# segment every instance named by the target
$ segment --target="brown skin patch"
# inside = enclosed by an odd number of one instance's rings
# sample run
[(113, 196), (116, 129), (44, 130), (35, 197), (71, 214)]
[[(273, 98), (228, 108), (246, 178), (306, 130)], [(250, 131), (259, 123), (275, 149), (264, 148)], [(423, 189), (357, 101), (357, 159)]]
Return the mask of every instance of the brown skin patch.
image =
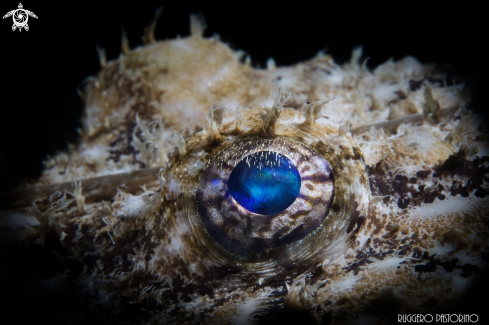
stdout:
[[(370, 176), (370, 186), (372, 195), (381, 196), (388, 196), (394, 199), (397, 205), (401, 209), (405, 209), (411, 206), (419, 206), (423, 203), (427, 204), (432, 203), (436, 200), (444, 200), (447, 196), (442, 193), (445, 189), (441, 184), (436, 187), (428, 189), (424, 183), (433, 170), (423, 170), (416, 173), (419, 179), (413, 178), (409, 178), (404, 175), (393, 175), (387, 167), (383, 167), (381, 163), (375, 166), (367, 169)], [(473, 177), (471, 181), (467, 183), (470, 187), (479, 189), (482, 182), (480, 177), (473, 176), (480, 171), (475, 172), (477, 173), (472, 172)], [(460, 194), (468, 196), (466, 186), (459, 185), (458, 187), (453, 187), (450, 191), (455, 195)], [(434, 177), (442, 177), (440, 173), (435, 172)], [(463, 169), (473, 171), (474, 168)], [(453, 173), (457, 170), (451, 170)], [(479, 172), (484, 172), (484, 169)]]
[(359, 271), (360, 271), (362, 266), (367, 265), (373, 262), (367, 258), (361, 258), (359, 261), (352, 264), (345, 268), (344, 269), (346, 273), (353, 271), (354, 273), (354, 275), (358, 275)]
[(357, 234), (362, 226), (365, 224), (365, 216), (361, 215), (359, 211), (358, 212), (356, 208), (353, 208), (353, 212), (351, 215), (348, 227), (346, 231), (347, 233), (351, 233), (353, 231), (352, 235)]
[(411, 201), (411, 200), (406, 194), (400, 196), (397, 202), (398, 207), (402, 209), (406, 209), (409, 205)]
[(489, 156), (476, 157), (472, 160), (466, 159), (464, 155), (459, 153), (455, 155), (450, 155), (448, 159), (442, 164), (436, 166), (432, 169), (436, 172), (432, 176), (440, 179), (449, 175), (452, 177), (457, 176), (465, 177), (467, 180), (463, 184), (459, 184), (454, 181), (449, 189), (451, 195), (454, 196), (460, 195), (463, 197), (468, 197), (471, 192), (475, 191), (474, 195), (477, 197), (484, 198), (487, 194), (487, 190), (481, 187), (483, 185), (483, 181), (489, 181), (489, 178), (485, 175), (489, 172), (489, 168), (484, 165), (484, 162), (489, 162)]
[(409, 82), (410, 90), (414, 92), (421, 88), (422, 84), (423, 86), (423, 79), (418, 81), (414, 80), (410, 80)]
[(423, 171), (418, 171), (416, 174), (417, 177), (421, 179), (426, 179), (427, 177), (431, 175), (432, 171), (433, 170), (421, 170)]
[(476, 274), (480, 272), (479, 266), (467, 264), (460, 265), (458, 264), (459, 260), (457, 258), (453, 258), (449, 260), (445, 261), (440, 261), (440, 259), (435, 259), (435, 254), (434, 256), (429, 257), (429, 261), (425, 264), (419, 264), (414, 267), (415, 272), (434, 272), (437, 270), (437, 266), (441, 266), (445, 271), (450, 273), (455, 270), (459, 270), (461, 271), (460, 275), (463, 277), (469, 277), (473, 274)]

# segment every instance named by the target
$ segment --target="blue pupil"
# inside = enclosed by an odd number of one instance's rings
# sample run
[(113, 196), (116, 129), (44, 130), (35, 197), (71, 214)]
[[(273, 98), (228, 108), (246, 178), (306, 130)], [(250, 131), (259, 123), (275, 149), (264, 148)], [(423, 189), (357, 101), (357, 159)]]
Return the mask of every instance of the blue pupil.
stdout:
[(249, 155), (239, 162), (230, 175), (228, 182), (228, 188), (231, 195), (242, 207), (251, 212), (263, 215), (271, 215), (282, 211), (288, 208), (295, 200), (299, 193), (301, 184), (300, 174), (292, 162), (286, 157), (276, 152), (268, 151), (261, 151)]

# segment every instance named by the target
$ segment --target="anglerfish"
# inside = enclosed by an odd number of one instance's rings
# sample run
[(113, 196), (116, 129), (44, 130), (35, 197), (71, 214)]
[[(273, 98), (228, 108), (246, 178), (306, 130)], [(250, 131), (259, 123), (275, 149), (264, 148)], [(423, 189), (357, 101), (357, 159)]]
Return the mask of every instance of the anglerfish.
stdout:
[[(156, 42), (153, 23), (145, 31), (145, 45), (131, 50), (124, 38), (121, 57), (108, 62), (100, 49), (101, 71), (87, 80), (81, 92), (84, 102), (83, 130), (77, 143), (70, 150), (48, 158), (42, 175), (35, 183), (1, 194), (2, 262), (7, 268), (38, 265), (38, 269), (28, 269), (35, 281), (25, 280), (32, 291), (45, 293), (47, 301), (62, 301), (67, 315), (55, 317), (59, 322), (133, 324), (255, 324), (276, 322), (337, 324), (397, 322), (402, 314), (461, 315), (463, 320), (482, 322), (484, 315), (464, 304), (487, 272), (488, 252), (489, 164), (488, 132), (482, 117), (470, 109), (470, 93), (464, 80), (447, 80), (442, 70), (409, 56), (368, 69), (360, 47), (353, 50), (350, 61), (340, 65), (323, 51), (310, 60), (290, 66), (278, 66), (270, 59), (264, 69), (254, 68), (243, 52), (233, 50), (216, 36), (204, 39), (205, 22), (200, 15), (191, 15), (189, 36)], [(5, 293), (20, 290), (22, 285), (4, 284)], [(32, 261), (27, 265), (19, 255)]]

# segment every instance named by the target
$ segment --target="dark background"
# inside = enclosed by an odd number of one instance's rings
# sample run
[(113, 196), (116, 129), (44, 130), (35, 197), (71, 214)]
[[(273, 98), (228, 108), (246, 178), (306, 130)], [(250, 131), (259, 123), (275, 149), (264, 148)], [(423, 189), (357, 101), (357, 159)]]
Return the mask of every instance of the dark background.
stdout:
[[(48, 3), (36, 1), (23, 1), (24, 8), (34, 12), (39, 18), (29, 18), (30, 31), (12, 32), (12, 17), (0, 21), (0, 51), (2, 59), (0, 117), (0, 191), (17, 186), (21, 178), (34, 178), (40, 175), (43, 158), (65, 148), (67, 141), (75, 142), (77, 138), (76, 128), (81, 127), (80, 120), (83, 104), (76, 91), (82, 80), (100, 70), (95, 45), (106, 48), (108, 61), (117, 58), (120, 52), (121, 28), (126, 28), (132, 49), (142, 44), (143, 28), (150, 23), (158, 6), (163, 5), (164, 10), (156, 28), (156, 38), (160, 40), (189, 34), (189, 13), (201, 13), (205, 16), (208, 27), (205, 33), (207, 37), (216, 33), (234, 49), (242, 49), (251, 55), (253, 67), (265, 67), (267, 58), (273, 57), (278, 66), (289, 65), (312, 58), (319, 50), (326, 49), (340, 63), (349, 60), (352, 48), (363, 44), (365, 57), (371, 57), (367, 64), (371, 69), (392, 57), (399, 59), (406, 55), (413, 55), (421, 61), (453, 65), (451, 75), (475, 77), (475, 90), (482, 94), (484, 90), (482, 83), (487, 71), (486, 64), (489, 52), (485, 45), (484, 22), (478, 18), (483, 9), (475, 7), (459, 7), (430, 8), (423, 4), (407, 3), (379, 8), (366, 4), (325, 2), (321, 5), (299, 2), (292, 6), (281, 2), (272, 7), (263, 3), (229, 2), (223, 5), (202, 3), (196, 4), (155, 1), (127, 4), (120, 2), (70, 2)], [(3, 1), (0, 7), (2, 16), (19, 5), (17, 1)]]
[[(411, 2), (375, 8), (370, 2), (362, 4), (326, 2), (322, 5), (300, 2), (288, 5), (284, 2), (272, 7), (254, 3), (235, 1), (222, 5), (204, 3), (196, 4), (156, 1), (128, 4), (120, 2), (105, 3), (88, 1), (49, 3), (37, 1), (23, 1), (24, 8), (34, 12), (39, 18), (29, 18), (30, 31), (12, 32), (12, 17), (0, 21), (1, 88), (0, 117), (0, 190), (12, 189), (24, 178), (34, 178), (40, 175), (42, 168), (41, 162), (48, 155), (66, 149), (66, 142), (76, 142), (83, 104), (76, 91), (83, 79), (100, 70), (95, 45), (106, 48), (108, 61), (117, 58), (120, 52), (121, 28), (126, 28), (132, 49), (142, 44), (143, 28), (152, 21), (155, 7), (163, 5), (164, 11), (158, 22), (155, 35), (158, 40), (173, 38), (179, 33), (182, 37), (189, 35), (189, 13), (201, 13), (205, 16), (208, 27), (204, 36), (208, 37), (216, 33), (233, 49), (242, 49), (251, 55), (253, 67), (265, 67), (267, 58), (273, 57), (278, 66), (289, 65), (312, 58), (318, 51), (327, 48), (337, 62), (342, 63), (350, 59), (351, 51), (355, 46), (364, 45), (364, 57), (370, 57), (367, 66), (371, 69), (391, 58), (398, 59), (411, 54), (423, 63), (429, 62), (452, 66), (448, 70), (452, 76), (469, 78), (476, 100), (473, 108), (481, 112), (485, 111), (486, 78), (488, 71), (487, 27), (482, 18), (483, 8), (460, 5), (451, 7), (447, 1), (443, 7), (428, 7), (424, 4)], [(457, 311), (482, 314), (487, 300), (487, 285), (486, 281), (479, 287), (475, 287)], [(18, 7), (18, 1), (5, 0), (0, 3), (0, 16)]]

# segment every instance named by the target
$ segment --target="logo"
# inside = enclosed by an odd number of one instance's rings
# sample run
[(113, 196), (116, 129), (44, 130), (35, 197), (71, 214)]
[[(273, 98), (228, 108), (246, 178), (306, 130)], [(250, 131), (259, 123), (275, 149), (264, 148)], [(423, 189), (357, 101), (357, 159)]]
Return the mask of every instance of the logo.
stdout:
[(27, 23), (28, 21), (28, 17), (30, 16), (37, 19), (38, 17), (32, 12), (28, 10), (23, 9), (23, 7), (22, 3), (19, 3), (18, 8), (9, 12), (3, 16), (3, 19), (7, 18), (11, 16), (13, 17), (13, 21), (14, 23), (12, 26), (12, 30), (14, 31), (18, 28), (19, 32), (24, 28), (27, 32), (29, 29), (29, 27)]

